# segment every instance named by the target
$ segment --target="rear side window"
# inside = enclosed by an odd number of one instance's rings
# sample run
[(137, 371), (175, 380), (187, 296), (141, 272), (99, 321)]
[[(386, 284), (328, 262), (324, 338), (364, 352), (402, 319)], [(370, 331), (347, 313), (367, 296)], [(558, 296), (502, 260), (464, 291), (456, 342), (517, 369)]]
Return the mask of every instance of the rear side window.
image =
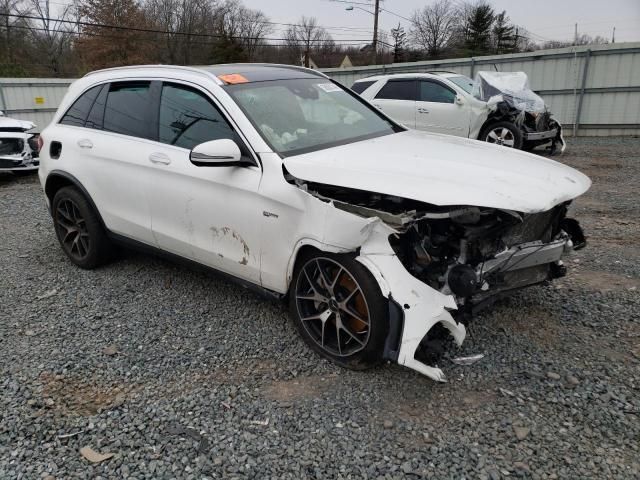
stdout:
[(357, 82), (352, 85), (351, 90), (359, 94), (363, 92), (368, 88), (376, 82), (374, 81), (360, 81), (362, 82)]
[(159, 117), (159, 140), (164, 143), (190, 149), (197, 145), (208, 141), (220, 139), (232, 139), (242, 148), (242, 143), (237, 137), (233, 129), (211, 101), (203, 93), (191, 88), (175, 84), (164, 84), (162, 88)]
[(380, 99), (408, 100), (412, 101), (416, 100), (416, 80), (392, 80), (387, 82), (377, 94), (375, 98)]
[(437, 82), (427, 81), (420, 81), (420, 101), (439, 103), (454, 103), (456, 94), (453, 91)]
[(147, 138), (151, 138), (147, 112), (151, 103), (150, 82), (121, 82), (111, 84), (108, 93), (105, 108), (103, 129), (113, 132), (135, 137)]
[(84, 126), (87, 117), (102, 86), (98, 86), (90, 89), (81, 95), (73, 104), (59, 122), (63, 124), (78, 126)]

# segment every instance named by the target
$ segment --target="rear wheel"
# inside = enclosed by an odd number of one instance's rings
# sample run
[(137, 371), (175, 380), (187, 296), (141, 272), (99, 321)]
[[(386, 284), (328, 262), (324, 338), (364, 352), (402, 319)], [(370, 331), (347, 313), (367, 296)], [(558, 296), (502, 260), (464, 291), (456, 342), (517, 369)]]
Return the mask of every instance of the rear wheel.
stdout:
[(84, 269), (92, 269), (107, 262), (111, 257), (112, 248), (97, 214), (82, 193), (73, 187), (63, 187), (55, 195), (52, 202), (52, 213), (56, 234), (62, 249), (73, 263)]
[(523, 142), (522, 134), (520, 130), (514, 123), (506, 121), (499, 121), (491, 124), (485, 127), (479, 138), (487, 142), (512, 148), (521, 149)]
[(375, 280), (369, 271), (351, 255), (314, 252), (303, 256), (298, 262), (290, 288), (290, 313), (293, 321), (302, 337), (310, 347), (324, 357), (344, 367), (355, 369), (365, 369), (380, 362), (388, 329), (387, 312), (387, 300), (383, 297)]

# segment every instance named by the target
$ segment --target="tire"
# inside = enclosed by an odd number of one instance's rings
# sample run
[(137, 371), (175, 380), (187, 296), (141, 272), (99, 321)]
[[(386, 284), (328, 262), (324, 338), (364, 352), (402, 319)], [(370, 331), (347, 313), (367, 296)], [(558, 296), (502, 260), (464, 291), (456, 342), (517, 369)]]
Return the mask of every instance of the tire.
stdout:
[[(290, 287), (289, 298), (290, 316), (299, 333), (307, 344), (323, 357), (343, 367), (356, 370), (362, 370), (372, 367), (381, 362), (384, 345), (388, 330), (388, 304), (371, 273), (351, 255), (326, 253), (318, 251), (308, 251), (298, 259)], [(324, 338), (322, 335), (324, 325)]]
[(521, 149), (523, 144), (523, 138), (521, 130), (512, 122), (504, 121), (498, 121), (490, 124), (483, 128), (482, 132), (480, 135), (480, 140), (495, 144), (517, 149)]
[(93, 269), (108, 262), (112, 256), (112, 246), (105, 232), (97, 213), (83, 194), (74, 187), (66, 186), (57, 191), (52, 202), (52, 214), (56, 235), (63, 251), (74, 264), (84, 269)]

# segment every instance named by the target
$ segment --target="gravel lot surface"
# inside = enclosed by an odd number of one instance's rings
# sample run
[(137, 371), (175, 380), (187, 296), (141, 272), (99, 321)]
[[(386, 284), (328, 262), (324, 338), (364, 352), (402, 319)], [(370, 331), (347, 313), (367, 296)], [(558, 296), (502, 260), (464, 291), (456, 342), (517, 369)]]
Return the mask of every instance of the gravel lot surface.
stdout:
[[(67, 261), (57, 243), (36, 177), (20, 178), (0, 174), (0, 259), (0, 478), (292, 478), (577, 478), (640, 478), (640, 268), (640, 139), (570, 139), (567, 154), (557, 159), (584, 170), (595, 182), (591, 191), (575, 203), (574, 212), (590, 236), (590, 246), (571, 257), (569, 276), (552, 285), (523, 291), (475, 320), (460, 354), (485, 353), (485, 358), (470, 366), (459, 366), (446, 359), (441, 362), (450, 382), (441, 385), (395, 364), (362, 373), (346, 371), (318, 358), (302, 342), (287, 319), (285, 308), (224, 280), (142, 254), (128, 253), (115, 263), (95, 271), (82, 271)], [(83, 446), (114, 457), (93, 464), (79, 452)]]

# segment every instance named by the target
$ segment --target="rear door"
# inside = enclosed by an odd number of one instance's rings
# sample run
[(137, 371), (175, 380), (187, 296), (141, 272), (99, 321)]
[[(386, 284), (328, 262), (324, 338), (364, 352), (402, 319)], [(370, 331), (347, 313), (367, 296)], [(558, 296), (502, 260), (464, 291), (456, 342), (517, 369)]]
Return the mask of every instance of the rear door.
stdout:
[(458, 136), (468, 137), (469, 128), (469, 109), (467, 105), (459, 105), (456, 101), (456, 92), (436, 80), (419, 79), (418, 84), (418, 100), (416, 104), (416, 128), (420, 130)]
[(58, 130), (64, 138), (54, 138), (62, 143), (61, 158), (70, 154), (74, 161), (71, 170), (91, 196), (109, 230), (148, 244), (154, 244), (149, 206), (145, 194), (149, 168), (148, 157), (153, 150), (151, 120), (152, 114), (150, 101), (155, 82), (135, 80), (108, 83), (90, 89), (78, 99), (61, 120), (66, 127)]
[(416, 128), (416, 114), (417, 82), (413, 79), (392, 79), (387, 81), (377, 93), (371, 103), (377, 107), (398, 122), (409, 128)]

